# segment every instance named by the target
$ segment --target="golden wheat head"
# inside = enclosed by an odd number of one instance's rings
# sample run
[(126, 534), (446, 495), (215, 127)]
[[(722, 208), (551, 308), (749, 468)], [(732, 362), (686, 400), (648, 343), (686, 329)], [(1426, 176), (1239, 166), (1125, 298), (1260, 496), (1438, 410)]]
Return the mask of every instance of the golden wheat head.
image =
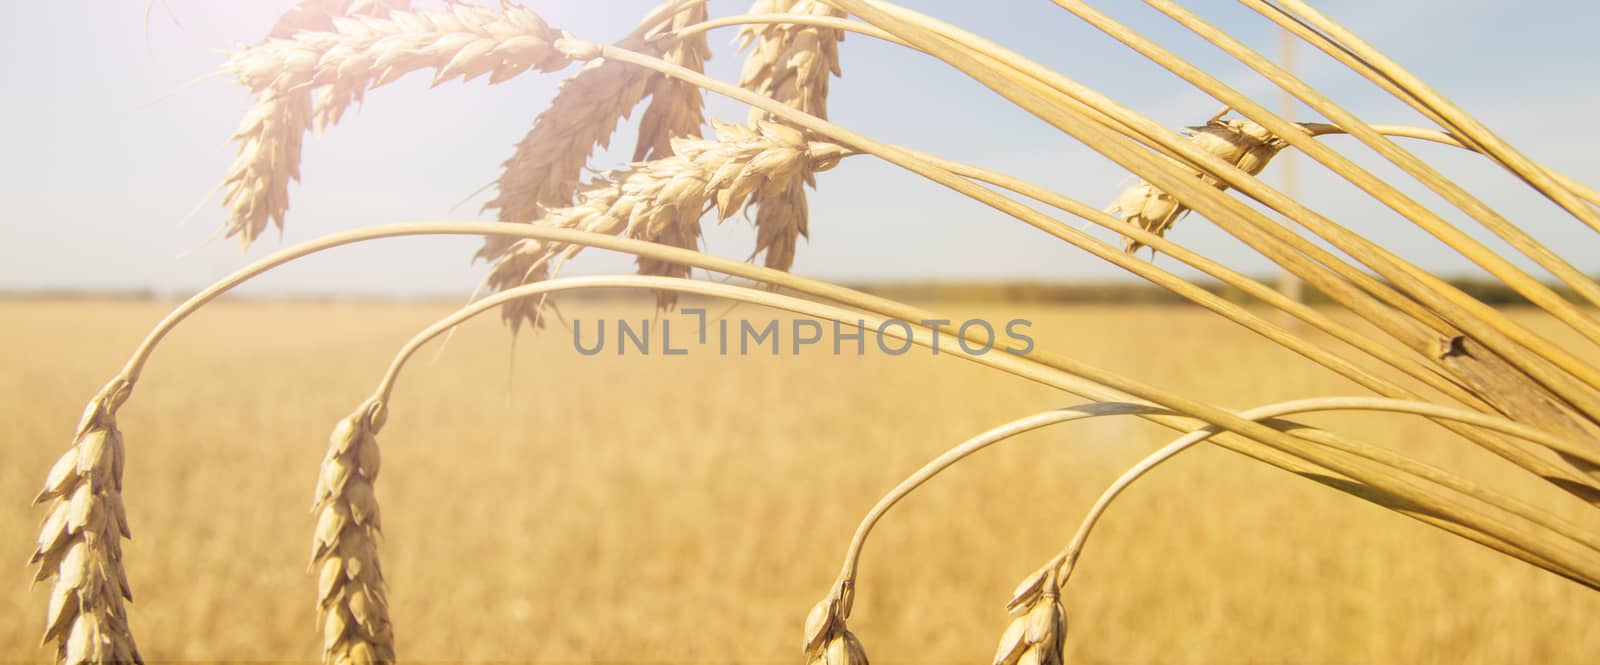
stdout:
[(113, 381), (89, 404), (78, 427), (72, 447), (53, 465), (35, 503), (51, 503), (30, 562), (39, 566), (35, 582), (54, 578), (47, 611), (44, 642), (56, 642), (56, 662), (66, 665), (89, 663), (143, 663), (131, 631), (124, 601), (133, 599), (122, 560), (121, 539), (132, 536), (121, 496), (125, 446), (114, 415), (132, 389), (128, 381)]
[(314, 508), (317, 518), (311, 553), (312, 568), (317, 576), (317, 610), (323, 634), (323, 661), (328, 665), (360, 665), (394, 662), (394, 636), (388, 613), (385, 585), (377, 551), (381, 522), (374, 486), (381, 465), (376, 436), (386, 417), (383, 405), (370, 401), (336, 425), (316, 483)]

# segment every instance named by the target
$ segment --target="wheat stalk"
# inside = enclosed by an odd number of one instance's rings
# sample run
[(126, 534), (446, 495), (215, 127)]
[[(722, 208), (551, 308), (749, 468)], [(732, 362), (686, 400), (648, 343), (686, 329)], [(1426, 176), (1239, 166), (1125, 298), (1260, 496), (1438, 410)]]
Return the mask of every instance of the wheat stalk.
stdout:
[[(1186, 161), (1207, 164), (1208, 171), (1317, 233), (1397, 284), (1405, 293), (1373, 278), (1195, 178), (1190, 170), (1166, 172), (1174, 163), (1154, 160), (1109, 135), (1122, 129), (1107, 116), (1084, 116), (1077, 106), (1097, 103), (1094, 109), (1132, 128), (1148, 122), (1065, 78), (968, 33), (887, 4), (866, 5), (856, 0), (837, 0), (864, 18), (973, 75), (986, 85), (1171, 193), (1186, 191), (1185, 201), (1243, 240), (1422, 354), (1449, 369), (1461, 383), (1518, 416), (1584, 440), (1596, 438), (1579, 417), (1592, 420), (1600, 407), (1591, 386), (1600, 386), (1600, 374), (1591, 366), (1446, 283), (1322, 217), (1210, 155), (1189, 146)], [(1335, 162), (1341, 173), (1360, 180), (1374, 195), (1418, 219), (1416, 206), (1303, 134), (1300, 130), (1163, 49), (1079, 3), (1056, 0), (1101, 29), (1191, 81), (1301, 149)], [(1539, 296), (1539, 304), (1583, 330), (1582, 316), (1575, 314), (1570, 303), (1549, 299), (1548, 288), (1522, 280), (1518, 291)], [(1053, 105), (1033, 92), (1034, 85), (996, 69), (1001, 62), (1016, 73), (1025, 71), (1050, 90), (1039, 92), (1080, 101)], [(1538, 395), (1547, 389), (1578, 411), (1565, 413), (1563, 405), (1518, 396)], [(1440, 335), (1466, 343), (1460, 352), (1440, 354)], [(1164, 140), (1160, 128), (1141, 132), (1146, 139)], [(1323, 272), (1330, 268), (1360, 287), (1356, 288)], [(1480, 246), (1454, 243), (1484, 259)], [(1404, 320), (1387, 306), (1414, 318), (1428, 328)], [(1007, 212), (1033, 223), (1025, 210)], [(929, 28), (947, 37), (928, 40)]]
[(53, 465), (35, 503), (51, 502), (30, 562), (39, 566), (35, 582), (55, 578), (49, 599), (43, 641), (56, 643), (56, 662), (63, 665), (79, 665), (83, 663), (142, 663), (123, 602), (133, 598), (122, 560), (121, 539), (131, 536), (121, 496), (125, 452), (115, 413), (131, 392), (131, 383), (117, 378), (108, 384), (89, 404), (77, 428), (73, 446)]
[[(1362, 468), (1367, 463), (1325, 455), (1305, 447), (1305, 442), (1215, 408), (1057, 356), (1050, 365), (1093, 376), (1104, 388), (1086, 385), (1073, 392), (1093, 399), (1117, 401), (1133, 394), (1179, 408), (1181, 412), (1199, 415), (1214, 423), (1226, 422), (1226, 430), (1270, 447), (1264, 449), (1227, 438), (1221, 440), (1224, 445), (1271, 464), (1316, 478), (1320, 474), (1285, 454), (1331, 469), (1379, 489), (1375, 495), (1363, 490), (1358, 493), (1392, 508), (1397, 504), (1385, 497), (1409, 497), (1429, 503), (1449, 502), (1431, 490), (1410, 485), (1374, 468)], [(646, 56), (611, 47), (574, 40), (562, 46), (577, 57), (611, 57), (650, 66), (777, 115), (849, 147), (877, 155), (1004, 212), (1044, 229), (1053, 225), (1035, 211), (964, 180), (911, 151), (884, 144), (754, 94)], [(1161, 187), (1188, 185), (1191, 190), (1208, 193), (1231, 205), (1241, 204), (1190, 177), (1186, 180), (1163, 173)], [(874, 5), (870, 7), (854, 0), (834, 0), (870, 17), (879, 27), (899, 27)], [(1412, 516), (1434, 524), (1437, 516), (1425, 514)], [(1179, 280), (1174, 284), (1164, 280), (1160, 283), (1180, 288), (1191, 285)], [(1096, 134), (1083, 134), (1085, 139), (1098, 142)], [(1247, 176), (1236, 182), (1253, 183), (1259, 182)], [(1198, 151), (1203, 158), (1218, 162), (1217, 158)], [(1224, 165), (1223, 175), (1238, 168)], [(1153, 421), (1165, 422), (1164, 416), (1150, 416)]]
[[(1207, 407), (1150, 387), (1141, 386), (1089, 366), (1039, 351), (1027, 358), (998, 354), (968, 359), (1076, 393), (1099, 398), (1119, 398), (1119, 384), (1178, 410), (1146, 405), (1121, 405), (1121, 413), (1134, 413), (1179, 429), (1192, 429), (1194, 422), (1177, 414), (1194, 415), (1231, 431), (1218, 435), (1219, 444), (1383, 504), (1441, 528), (1591, 584), (1596, 577), (1583, 572), (1589, 565), (1537, 534), (1503, 530), (1497, 523), (1476, 518), (1474, 510), (1428, 492), (1416, 492), (1409, 483), (1393, 484), (1383, 474), (1408, 473), (1379, 460), (1377, 468), (1388, 469), (1375, 475), (1349, 460), (1315, 455), (1292, 444), (1296, 440), (1249, 432), (1251, 439), (1289, 447), (1296, 455), (1328, 464), (1331, 472), (1358, 479), (1353, 484), (1282, 454), (1235, 439), (1240, 427)], [(498, 233), (548, 241), (598, 246), (641, 254), (789, 287), (807, 295), (860, 307), (874, 315), (912, 321), (938, 319), (937, 315), (832, 285), (738, 262), (631, 240), (556, 229), (532, 227), (509, 228), (501, 224), (448, 222), (398, 225), (349, 232), (290, 248), (249, 266), (196, 295), (163, 320), (129, 360), (120, 380), (132, 385), (155, 346), (179, 322), (211, 300), (254, 275), (301, 256), (345, 244), (384, 237), (420, 234), (490, 235)], [(742, 290), (722, 285), (640, 277), (632, 278), (587, 278), (595, 286), (627, 285), (682, 290), (721, 296)], [(838, 320), (853, 320), (856, 315), (846, 311), (781, 296), (752, 292), (756, 302), (773, 303), (795, 312)], [(520, 287), (521, 293), (504, 292), (494, 298), (510, 298), (543, 293), (568, 286), (554, 282)], [(1328, 438), (1360, 456), (1372, 455), (1370, 447)], [(933, 332), (918, 326), (918, 342), (926, 345)], [(850, 655), (850, 641), (835, 633), (842, 651), (835, 652)], [(1505, 505), (1502, 498), (1483, 496), (1486, 505)], [(492, 298), (477, 304), (481, 311), (497, 304)], [(1384, 497), (1394, 497), (1405, 503), (1394, 503)]]
[[(599, 182), (579, 193), (577, 205), (548, 211), (538, 224), (650, 240), (688, 249), (695, 247), (701, 215), (709, 208), (715, 208), (719, 220), (726, 220), (775, 186), (782, 186), (792, 174), (802, 171), (823, 171), (833, 167), (848, 151), (835, 144), (807, 140), (801, 132), (777, 123), (764, 122), (755, 127), (715, 124), (716, 140), (683, 138), (673, 139), (674, 153), (668, 157), (634, 164), (630, 170)], [(523, 239), (511, 245), (485, 280), (494, 290), (502, 290), (548, 277), (552, 261), (574, 255), (578, 248)], [(688, 266), (644, 258), (638, 263), (642, 274), (686, 276)], [(520, 302), (509, 305), (503, 316), (513, 324), (537, 321), (537, 304)]]
[(381, 402), (370, 401), (339, 422), (331, 435), (329, 448), (323, 460), (316, 485), (313, 512), (318, 516), (312, 544), (311, 565), (317, 576), (317, 608), (323, 636), (323, 662), (329, 665), (364, 665), (370, 663), (391, 663), (395, 661), (393, 629), (389, 619), (385, 586), (376, 546), (382, 526), (374, 486), (381, 465), (376, 436), (387, 416)]
[[(226, 234), (248, 244), (264, 231), (269, 221), (281, 228), (288, 205), (288, 183), (299, 176), (300, 146), (304, 133), (312, 126), (324, 127), (336, 123), (346, 109), (369, 91), (412, 71), (435, 68), (434, 83), (489, 74), (491, 85), (531, 69), (551, 71), (564, 67), (569, 61), (551, 44), (562, 35), (525, 8), (508, 7), (499, 11), (458, 5), (451, 11), (392, 12), (384, 16), (330, 17), (328, 30), (303, 29), (237, 50), (222, 67), (257, 98), (233, 139), (239, 142), (239, 152), (225, 180)], [(314, 104), (310, 94), (319, 91)]]

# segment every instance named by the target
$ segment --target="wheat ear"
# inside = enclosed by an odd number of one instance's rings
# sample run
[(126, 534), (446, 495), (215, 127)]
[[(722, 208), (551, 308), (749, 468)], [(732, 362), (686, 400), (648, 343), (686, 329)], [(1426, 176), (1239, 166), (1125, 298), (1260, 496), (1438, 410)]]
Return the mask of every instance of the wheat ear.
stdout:
[(90, 402), (77, 429), (73, 446), (54, 464), (35, 503), (52, 503), (29, 562), (40, 566), (34, 581), (56, 578), (49, 599), (43, 642), (56, 642), (56, 663), (71, 665), (87, 663), (143, 663), (132, 634), (124, 602), (133, 598), (122, 560), (121, 539), (132, 536), (121, 497), (124, 447), (114, 414), (131, 392), (131, 383), (120, 379), (112, 381)]
[(803, 651), (807, 665), (868, 665), (868, 659), (861, 641), (848, 629), (846, 623), (853, 601), (853, 582), (841, 579), (824, 599), (815, 605), (808, 615), (804, 629)]
[(381, 402), (368, 401), (335, 427), (317, 479), (313, 511), (318, 515), (312, 546), (311, 565), (317, 576), (317, 608), (324, 639), (323, 660), (327, 665), (364, 665), (368, 663), (391, 663), (395, 661), (393, 629), (389, 619), (384, 581), (377, 552), (381, 523), (374, 487), (381, 463), (376, 437), (387, 415)]
[[(701, 112), (702, 94), (698, 88), (635, 65), (600, 59), (591, 61), (577, 73), (562, 82), (549, 107), (535, 118), (534, 124), (502, 166), (502, 173), (496, 184), (497, 195), (483, 209), (496, 211), (497, 220), (509, 222), (533, 222), (545, 216), (546, 210), (573, 205), (580, 186), (580, 177), (595, 147), (608, 148), (617, 126), (648, 95), (652, 99), (642, 118), (635, 162), (671, 154), (671, 136), (698, 136), (704, 120)], [(669, 61), (701, 72), (709, 53), (704, 34), (677, 41), (663, 35), (669, 30), (705, 19), (705, 3), (670, 0), (651, 11), (638, 31), (643, 37), (623, 40), (627, 47), (657, 54)], [(487, 237), (475, 258), (499, 261), (512, 244), (503, 236)]]
[[(234, 137), (239, 143), (238, 155), (225, 181), (224, 205), (231, 211), (224, 230), (247, 245), (264, 231), (269, 221), (281, 228), (288, 205), (288, 182), (298, 178), (301, 140), (309, 127), (331, 125), (368, 90), (384, 85), (409, 72), (435, 68), (434, 84), (459, 77), (469, 80), (487, 73), (494, 84), (533, 68), (547, 72), (566, 66), (569, 60), (551, 45), (562, 35), (525, 8), (494, 10), (457, 5), (450, 11), (391, 12), (385, 16), (330, 17), (327, 30), (301, 30), (237, 50), (222, 68), (254, 93), (256, 100)], [(320, 91), (313, 104), (311, 91)]]
[(1052, 567), (1032, 574), (1020, 584), (1006, 608), (1014, 617), (1002, 635), (992, 665), (1061, 665), (1064, 657), (1064, 641), (1067, 630), (1067, 622), (1064, 608), (1061, 602), (1056, 572)]
[[(1287, 145), (1286, 141), (1272, 134), (1259, 124), (1243, 119), (1222, 120), (1215, 117), (1205, 125), (1186, 128), (1188, 139), (1207, 152), (1251, 175), (1259, 174), (1273, 157)], [(1124, 222), (1162, 237), (1175, 221), (1189, 210), (1166, 192), (1142, 179), (1119, 194), (1109, 211), (1120, 215)], [(1213, 177), (1195, 171), (1195, 176), (1219, 189), (1227, 190), (1227, 185)], [(1124, 238), (1124, 250), (1130, 254), (1144, 248), (1143, 244), (1131, 238)]]
[[(672, 153), (671, 139), (679, 137), (699, 138), (705, 121), (703, 91), (698, 87), (662, 74), (653, 74), (646, 88), (651, 101), (642, 115), (633, 160), (637, 162), (667, 156)], [(664, 61), (698, 72), (704, 72), (704, 63), (712, 57), (704, 31), (680, 39), (661, 56)], [(647, 35), (654, 36), (670, 31), (674, 32), (707, 20), (706, 3), (702, 0), (676, 3), (671, 20)]]
[[(497, 219), (506, 222), (533, 222), (545, 216), (547, 210), (572, 205), (579, 189), (580, 176), (595, 146), (606, 148), (619, 121), (626, 118), (646, 93), (650, 72), (642, 68), (614, 61), (599, 59), (590, 62), (577, 73), (562, 82), (549, 108), (537, 116), (533, 126), (516, 147), (512, 156), (503, 163), (502, 173), (496, 184), (497, 196), (484, 205), (484, 210), (495, 210)], [(491, 260), (501, 258), (510, 246), (504, 237), (488, 237), (476, 257)]]
[[(844, 35), (842, 30), (792, 24), (747, 25), (739, 30), (742, 47), (754, 46), (743, 67), (740, 83), (742, 87), (819, 118), (827, 118), (826, 103), (830, 77), (840, 74), (838, 46)], [(786, 271), (792, 266), (799, 237), (808, 235), (808, 211), (804, 186), (815, 183), (809, 170), (794, 174), (781, 185), (766, 189), (756, 201), (756, 253), (764, 255), (765, 266)], [(825, 3), (815, 0), (757, 0), (750, 14), (776, 13), (840, 17), (845, 14)], [(754, 107), (749, 114), (752, 122), (771, 119), (770, 114)]]
[[(741, 211), (749, 202), (799, 171), (826, 171), (849, 152), (836, 144), (806, 140), (801, 132), (784, 125), (765, 122), (756, 127), (715, 124), (716, 140), (675, 138), (673, 156), (634, 164), (630, 170), (597, 182), (579, 193), (576, 205), (549, 210), (539, 224), (655, 241), (691, 249), (699, 233), (699, 218), (709, 208), (715, 208), (720, 220)], [(548, 277), (552, 262), (573, 256), (579, 248), (535, 240), (513, 242), (509, 251), (497, 262), (486, 281), (495, 290), (503, 290)], [(639, 260), (640, 273), (683, 277), (689, 270), (681, 264), (645, 258)], [(502, 315), (514, 326), (525, 320), (536, 321), (537, 303), (510, 303)]]

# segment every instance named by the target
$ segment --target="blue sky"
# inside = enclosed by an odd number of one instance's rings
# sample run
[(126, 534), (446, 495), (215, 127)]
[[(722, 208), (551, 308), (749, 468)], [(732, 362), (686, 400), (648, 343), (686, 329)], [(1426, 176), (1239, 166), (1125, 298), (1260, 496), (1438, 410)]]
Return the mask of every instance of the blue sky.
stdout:
[[(526, 75), (496, 86), (455, 82), (430, 90), (421, 76), (379, 90), (329, 132), (306, 139), (302, 182), (292, 188), (287, 232), (267, 236), (246, 254), (232, 241), (214, 237), (224, 215), (214, 190), (232, 159), (229, 137), (249, 100), (243, 89), (222, 77), (182, 86), (217, 67), (220, 49), (259, 39), (286, 1), (168, 2), (187, 35), (158, 11), (145, 35), (142, 1), (30, 3), (13, 11), (0, 44), (9, 92), (0, 119), (10, 131), (0, 174), (0, 291), (110, 288), (184, 294), (271, 250), (339, 230), (394, 221), (481, 217), (479, 194), (552, 94), (561, 75)], [(1590, 2), (1342, 1), (1316, 3), (1486, 122), (1533, 157), (1593, 185), (1600, 181), (1600, 58), (1592, 35), (1600, 10)], [(1123, 279), (1118, 269), (942, 188), (870, 158), (860, 156), (821, 176), (812, 198), (812, 239), (799, 249), (795, 272), (836, 279)], [(928, 58), (855, 35), (842, 48), (844, 77), (835, 82), (830, 102), (833, 120), (872, 136), (1028, 177), (1097, 206), (1108, 204), (1128, 179), (1109, 162)], [(992, 37), (1173, 127), (1201, 122), (1220, 106), (1045, 0), (940, 1), (903, 3)], [(476, 239), (448, 238), (385, 241), (306, 259), (248, 286), (253, 292), (466, 296), (486, 269), (470, 262)], [(1590, 272), (1600, 272), (1600, 242), (1580, 224), (1472, 154), (1407, 142), (1490, 204)], [(1311, 207), (1372, 236), (1427, 268), (1452, 275), (1474, 274), (1472, 267), (1302, 157), (1300, 192)], [(1102, 0), (1097, 5), (1276, 109), (1277, 92), (1244, 68), (1138, 2)], [(1371, 123), (1423, 124), (1415, 114), (1307, 48), (1300, 49), (1300, 74)], [(624, 33), (655, 0), (536, 0), (528, 6), (579, 37), (608, 41)], [(1278, 34), (1268, 23), (1232, 2), (1209, 0), (1189, 6), (1258, 49), (1276, 54)], [(1268, 274), (1270, 265), (1193, 216), (1170, 236), (1248, 272)], [(754, 231), (737, 218), (707, 232), (707, 250), (741, 258), (749, 254)], [(712, 75), (733, 80), (741, 59), (729, 30), (712, 33)], [(568, 275), (632, 269), (629, 258), (590, 253), (568, 268)], [(631, 148), (631, 123), (593, 166), (618, 166)], [(711, 100), (711, 117), (742, 121), (745, 110), (724, 99)], [(749, 3), (712, 0), (713, 15), (739, 13)], [(1379, 175), (1396, 176), (1396, 170), (1360, 153)], [(1418, 199), (1443, 211), (1438, 199), (1419, 192)]]

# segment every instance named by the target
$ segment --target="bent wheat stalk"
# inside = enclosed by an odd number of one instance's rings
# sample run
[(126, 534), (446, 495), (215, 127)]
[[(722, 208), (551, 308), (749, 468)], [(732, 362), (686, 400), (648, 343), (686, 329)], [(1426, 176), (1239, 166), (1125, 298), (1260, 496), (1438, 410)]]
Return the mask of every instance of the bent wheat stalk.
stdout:
[[(1217, 437), (1220, 444), (1257, 459), (1372, 500), (1393, 496), (1429, 509), (1427, 513), (1405, 513), (1475, 540), (1498, 538), (1527, 544), (1531, 549), (1552, 548), (1552, 560), (1564, 556), (1553, 552), (1565, 547), (1526, 529), (1506, 530), (1502, 525), (1473, 517), (1473, 510), (1412, 481), (1391, 474), (1400, 472), (1387, 464), (1325, 455), (1307, 441), (1262, 427), (1266, 434), (1237, 431), (1224, 412), (1062, 357), (1037, 351), (1025, 357), (996, 353), (972, 359), (977, 362), (1094, 399), (1125, 401), (1134, 397), (1153, 400), (1176, 413), (1147, 415), (1151, 420), (1186, 432), (1197, 426), (1190, 416), (1235, 430)], [(259, 273), (289, 260), (331, 247), (382, 237), (436, 233), (474, 235), (499, 233), (585, 244), (645, 254), (791, 288), (808, 295), (849, 304), (881, 317), (913, 321), (933, 320), (937, 315), (833, 285), (686, 250), (578, 232), (532, 227), (509, 228), (501, 223), (447, 223), (399, 225), (349, 232), (294, 247), (257, 262), (199, 293), (177, 309), (152, 331), (129, 361), (121, 378), (132, 384), (153, 348), (177, 323), (220, 294)], [(1353, 442), (1343, 442), (1352, 449), (1367, 451), (1370, 447)], [(1124, 392), (1112, 382), (1134, 387), (1135, 393)], [(1329, 472), (1352, 478), (1354, 484), (1335, 478)], [(1486, 528), (1493, 536), (1478, 533)]]
[[(837, 586), (854, 588), (861, 554), (873, 528), (895, 506), (940, 473), (980, 451), (1024, 433), (1054, 425), (1090, 418), (1157, 413), (1161, 410), (1144, 404), (1109, 402), (1074, 406), (1043, 412), (1008, 422), (963, 442), (925, 464), (882, 497), (863, 517), (846, 551)], [(1457, 422), (1510, 435), (1555, 451), (1570, 451), (1576, 448), (1572, 443), (1511, 420), (1481, 413), (1420, 402), (1360, 397), (1332, 397), (1292, 401), (1240, 412), (1240, 416), (1257, 422), (1298, 413), (1358, 410), (1407, 414)], [(1593, 554), (1600, 554), (1600, 537), (1587, 533), (1577, 525), (1522, 502), (1473, 485), (1434, 470), (1401, 462), (1476, 500), (1506, 508), (1516, 516), (1580, 542)], [(1122, 488), (1152, 467), (1216, 433), (1212, 428), (1203, 428), (1162, 449), (1131, 470), (1103, 502), (1107, 504)], [(1344, 448), (1344, 443), (1330, 438), (1328, 445)], [(1291, 428), (1310, 430), (1301, 425), (1285, 423)], [(1592, 450), (1582, 454), (1593, 458)], [(1366, 453), (1351, 449), (1356, 455)]]
[[(1570, 443), (1520, 423), (1480, 413), (1447, 408), (1431, 404), (1369, 398), (1317, 398), (1278, 403), (1243, 411), (1241, 415), (1257, 421), (1301, 413), (1354, 410), (1402, 413), (1446, 419), (1507, 434), (1567, 454), (1573, 447)], [(1207, 427), (1185, 435), (1154, 452), (1122, 474), (1096, 501), (1066, 548), (1045, 567), (1057, 574), (1062, 587), (1067, 582), (1093, 528), (1111, 504), (1127, 487), (1160, 464), (1215, 435), (1217, 430)], [(1508, 497), (1496, 497), (1495, 502), (1512, 508), (1521, 516), (1559, 533), (1569, 534), (1600, 553), (1600, 540), (1575, 524)], [(1594, 587), (1568, 574), (1569, 578)]]
[[(823, 600), (812, 610), (819, 623), (843, 625), (848, 620), (856, 591), (860, 556), (873, 527), (897, 504), (941, 472), (982, 450), (1023, 433), (1058, 424), (1096, 417), (1147, 414), (1160, 411), (1151, 405), (1126, 403), (1093, 403), (1044, 412), (1008, 422), (955, 446), (917, 470), (880, 499), (861, 520), (846, 551), (840, 574)], [(1032, 624), (1033, 635), (1046, 636), (1046, 627), (1066, 620), (1054, 606), (1056, 585), (1064, 586), (1090, 529), (1120, 492), (1152, 468), (1216, 434), (1210, 427), (1192, 432), (1147, 457), (1124, 474), (1098, 500), (1066, 551), (1024, 581), (1006, 608), (1018, 615), (1002, 639), (995, 665), (1015, 664), (1020, 658), (1059, 658), (1060, 645), (1046, 638), (1027, 640), (1018, 632)], [(1460, 422), (1522, 438), (1557, 451), (1573, 451), (1572, 443), (1513, 421), (1480, 413), (1419, 402), (1354, 397), (1297, 400), (1244, 411), (1239, 415), (1258, 422), (1296, 413), (1356, 410), (1401, 413)], [(1600, 539), (1587, 534), (1579, 526), (1512, 498), (1479, 488), (1436, 469), (1406, 464), (1422, 474), (1476, 500), (1505, 508), (1509, 513), (1552, 532), (1564, 534), (1585, 546), (1591, 559), (1600, 554)], [(1600, 589), (1600, 583), (1506, 542), (1491, 539), (1479, 542), (1514, 557), (1528, 561), (1592, 588)], [(1328, 438), (1327, 443), (1339, 448), (1340, 442)], [(808, 627), (808, 646), (815, 633)], [(1287, 427), (1304, 428), (1287, 422)]]
[[(1321, 30), (1328, 38), (1311, 40), (1319, 49), (1336, 38), (1343, 49), (1366, 63), (1366, 68), (1352, 68), (1375, 82), (1386, 83), (1385, 89), (1405, 93), (1395, 95), (1465, 138), (1485, 154), (1501, 164), (1596, 231), (1600, 231), (1600, 213), (1588, 208), (1535, 163), (1413, 74), (1347, 29), (1300, 0), (1281, 0), (1282, 7), (1272, 7), (1266, 15), (1287, 15), (1286, 8), (1305, 20), (1309, 27)], [(1252, 0), (1241, 1), (1260, 12), (1264, 6)], [(1294, 31), (1303, 37), (1305, 33)]]
[[(863, 663), (866, 657), (858, 639), (845, 626), (853, 600), (856, 564), (862, 544), (873, 525), (900, 499), (940, 471), (980, 449), (1021, 432), (1051, 424), (1084, 417), (1156, 412), (1158, 407), (1133, 404), (1098, 404), (1075, 408), (1071, 414), (1056, 411), (1009, 424), (959, 446), (922, 469), (881, 500), (858, 529), (847, 555), (845, 567), (831, 592), (813, 609), (803, 644), (809, 661), (831, 663)], [(370, 402), (388, 404), (403, 366), (421, 346), (475, 316), (517, 298), (528, 298), (566, 289), (621, 287), (651, 288), (725, 297), (839, 321), (849, 321), (852, 313), (835, 308), (738, 287), (673, 279), (625, 277), (568, 278), (514, 288), (460, 309), (417, 333), (396, 355)], [(1557, 450), (1572, 449), (1569, 443), (1514, 422), (1466, 411), (1422, 403), (1356, 398), (1313, 399), (1240, 414), (1255, 420), (1302, 411), (1363, 409), (1409, 413), (1456, 420), (1526, 437)], [(1528, 508), (1514, 500), (1488, 492), (1439, 471), (1423, 469), (1423, 475), (1454, 490), (1507, 510), (1555, 533), (1571, 532), (1575, 527)], [(1491, 537), (1481, 542), (1517, 557), (1535, 562), (1581, 583), (1600, 588), (1600, 580), (1588, 579), (1569, 568)], [(1034, 647), (1050, 649), (1048, 640), (1015, 647), (1021, 654)], [(1589, 541), (1589, 558), (1600, 552), (1600, 542)], [(930, 347), (936, 342), (902, 337), (897, 331), (892, 335)], [(1030, 596), (1024, 607), (1035, 608), (1040, 597)], [(878, 320), (862, 319), (883, 331)], [(1337, 446), (1339, 442), (1331, 438), (1326, 441)], [(963, 349), (956, 352), (974, 358)]]

